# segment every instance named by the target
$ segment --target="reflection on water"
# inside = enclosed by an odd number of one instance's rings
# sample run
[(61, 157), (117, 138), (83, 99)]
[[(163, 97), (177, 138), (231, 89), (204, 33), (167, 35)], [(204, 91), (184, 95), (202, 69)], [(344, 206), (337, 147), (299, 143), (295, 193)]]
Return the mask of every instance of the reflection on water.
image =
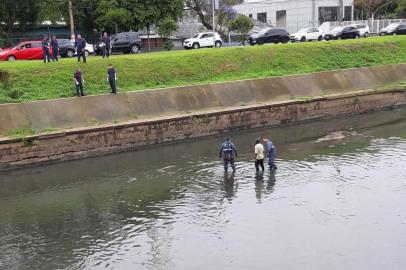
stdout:
[[(97, 158), (26, 169), (4, 173), (0, 177), (0, 269), (260, 269), (405, 269), (406, 256), (406, 110), (401, 110), (332, 121), (234, 134), (233, 139), (240, 153), (235, 174), (224, 174), (217, 148), (223, 138), (213, 139)], [(253, 162), (253, 138), (271, 135), (278, 148), (278, 172), (274, 174), (268, 171), (256, 174)], [(354, 131), (355, 135), (336, 140), (317, 140), (339, 130)]]

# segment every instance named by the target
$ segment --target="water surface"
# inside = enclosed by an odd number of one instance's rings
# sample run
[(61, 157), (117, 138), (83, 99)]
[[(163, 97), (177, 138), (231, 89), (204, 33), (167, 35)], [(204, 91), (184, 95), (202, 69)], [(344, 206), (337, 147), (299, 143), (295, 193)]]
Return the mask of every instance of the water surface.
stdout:
[[(234, 269), (370, 269), (406, 269), (406, 110), (394, 111), (287, 127), (239, 133), (231, 136), (240, 151), (237, 174), (224, 176), (218, 154), (218, 147), (223, 138), (217, 138), (102, 157), (0, 173), (0, 269)], [(272, 136), (278, 148), (278, 171), (275, 175), (267, 171), (263, 174), (256, 174), (252, 160), (255, 137)], [(318, 141), (318, 139), (337, 130), (349, 130), (354, 134), (341, 140)]]

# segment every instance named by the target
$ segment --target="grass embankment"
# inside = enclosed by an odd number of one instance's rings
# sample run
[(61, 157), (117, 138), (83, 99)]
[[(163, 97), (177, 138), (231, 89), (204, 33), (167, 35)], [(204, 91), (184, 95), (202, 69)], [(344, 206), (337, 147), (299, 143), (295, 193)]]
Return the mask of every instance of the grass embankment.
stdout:
[(189, 51), (179, 51), (134, 55), (122, 55), (112, 56), (110, 60), (104, 60), (98, 57), (92, 57), (88, 59), (88, 64), (77, 64), (75, 59), (61, 59), (59, 63), (44, 64), (40, 61), (29, 61), (5, 62), (0, 63), (0, 103), (30, 101), (34, 100), (58, 98), (75, 96), (73, 73), (77, 65), (81, 67), (86, 81), (85, 86), (85, 94), (94, 95), (110, 92), (106, 80), (106, 72), (108, 63), (112, 63), (117, 70), (119, 91), (130, 91), (143, 89), (233, 80), (313, 72), (349, 68), (399, 63), (406, 63), (406, 36), (395, 37), (382, 37), (345, 41), (301, 43), (282, 45), (267, 45), (263, 46), (214, 49), (205, 49)]

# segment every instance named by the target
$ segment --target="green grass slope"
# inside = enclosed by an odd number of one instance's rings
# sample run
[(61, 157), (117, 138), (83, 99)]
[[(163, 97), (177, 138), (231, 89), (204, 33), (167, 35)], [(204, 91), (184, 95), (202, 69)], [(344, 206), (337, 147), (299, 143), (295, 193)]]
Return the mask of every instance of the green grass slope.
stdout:
[(88, 59), (88, 64), (77, 64), (75, 59), (61, 59), (59, 63), (44, 64), (40, 61), (0, 62), (0, 103), (18, 102), (75, 96), (75, 89), (73, 78), (73, 72), (78, 65), (82, 70), (85, 78), (85, 94), (94, 95), (110, 92), (106, 79), (107, 66), (110, 62), (115, 66), (118, 76), (118, 91), (131, 91), (144, 89), (196, 84), (263, 77), (295, 74), (349, 68), (399, 63), (406, 63), (406, 36), (396, 36), (394, 37), (380, 37), (345, 41), (301, 43), (215, 49), (206, 49), (187, 51), (179, 51), (133, 55), (114, 55), (108, 61), (95, 56)]

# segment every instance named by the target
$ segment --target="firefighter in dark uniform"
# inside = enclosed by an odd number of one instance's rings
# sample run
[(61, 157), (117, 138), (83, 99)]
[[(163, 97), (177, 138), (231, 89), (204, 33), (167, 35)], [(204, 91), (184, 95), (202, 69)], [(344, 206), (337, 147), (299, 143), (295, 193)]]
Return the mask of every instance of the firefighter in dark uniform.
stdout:
[(229, 162), (233, 170), (234, 173), (236, 169), (235, 164), (235, 157), (237, 157), (237, 151), (235, 145), (231, 142), (229, 138), (227, 138), (220, 148), (220, 158), (223, 158), (224, 170), (226, 174), (228, 171), (228, 164)]
[(111, 42), (110, 38), (107, 33), (108, 32), (104, 32), (104, 34), (101, 41), (102, 41), (103, 45), (102, 55), (104, 59), (105, 57), (109, 58), (111, 46)]
[(50, 48), (49, 41), (47, 36), (46, 35), (42, 41), (42, 44), (43, 58), (44, 63), (46, 63), (46, 61), (50, 62)]
[(277, 170), (277, 166), (275, 162), (276, 156), (276, 148), (271, 139), (263, 138), (263, 143), (267, 144), (266, 145), (267, 150), (268, 154), (268, 164), (271, 171), (275, 171)]
[(53, 63), (54, 61), (58, 62), (58, 58), (59, 48), (58, 42), (55, 35), (54, 37), (53, 35), (53, 39), (51, 40), (52, 54), (52, 59)]
[(112, 65), (113, 64), (109, 64), (109, 66), (107, 72), (107, 80), (109, 83), (111, 88), (111, 92), (112, 94), (116, 94), (116, 83), (117, 77), (116, 72)]
[(74, 73), (74, 78), (76, 89), (76, 93), (78, 97), (84, 96), (83, 86), (84, 82), (84, 78), (83, 77), (80, 69), (78, 67)]
[(81, 56), (83, 58), (83, 62), (86, 63), (86, 57), (85, 52), (86, 42), (84, 38), (83, 39), (79, 33), (75, 42), (75, 47), (77, 54), (78, 62), (82, 61), (81, 60)]

